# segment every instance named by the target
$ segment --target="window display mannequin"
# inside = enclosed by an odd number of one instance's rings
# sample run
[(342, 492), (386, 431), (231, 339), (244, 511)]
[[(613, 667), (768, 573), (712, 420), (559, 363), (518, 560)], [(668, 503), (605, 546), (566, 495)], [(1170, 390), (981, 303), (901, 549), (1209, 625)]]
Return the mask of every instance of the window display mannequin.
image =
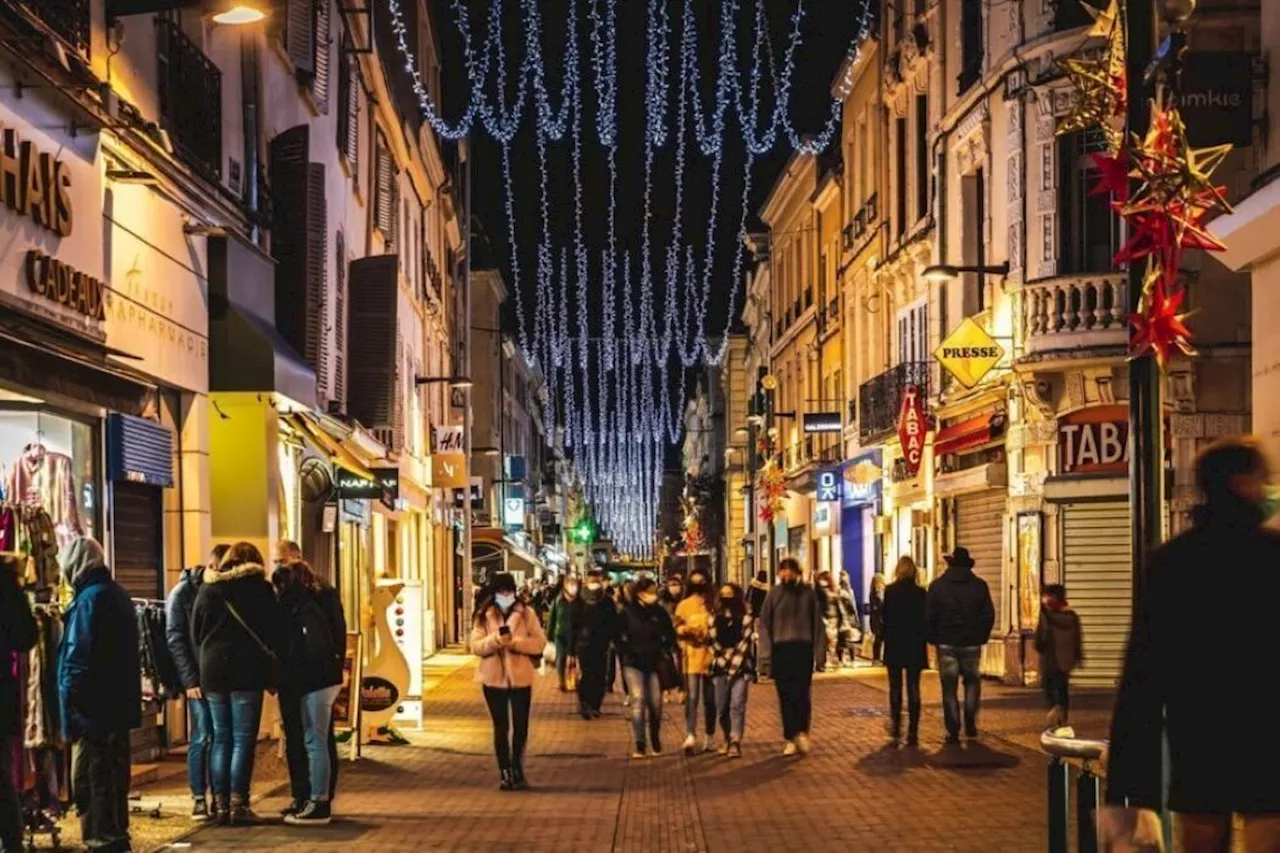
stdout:
[(22, 504), (43, 507), (48, 513), (56, 531), (59, 545), (64, 546), (84, 532), (77, 503), (72, 459), (64, 454), (49, 451), (42, 442), (36, 441), (25, 446), (21, 455), (10, 468), (4, 490), (10, 500)]

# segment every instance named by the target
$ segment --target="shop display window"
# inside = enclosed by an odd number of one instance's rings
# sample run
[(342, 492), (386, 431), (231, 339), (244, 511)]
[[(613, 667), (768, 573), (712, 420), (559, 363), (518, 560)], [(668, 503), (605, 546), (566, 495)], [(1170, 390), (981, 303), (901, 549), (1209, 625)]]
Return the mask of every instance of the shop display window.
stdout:
[(100, 538), (101, 495), (99, 481), (99, 433), (95, 423), (57, 414), (36, 403), (0, 400), (0, 497), (9, 502), (40, 506), (48, 512), (62, 548), (79, 534)]

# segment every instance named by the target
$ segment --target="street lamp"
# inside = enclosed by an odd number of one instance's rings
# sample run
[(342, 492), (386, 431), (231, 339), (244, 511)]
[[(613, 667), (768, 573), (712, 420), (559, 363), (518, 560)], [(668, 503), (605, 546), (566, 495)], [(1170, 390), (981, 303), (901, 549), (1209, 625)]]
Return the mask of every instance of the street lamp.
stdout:
[(107, 0), (106, 11), (108, 19), (143, 14), (148, 14), (194, 7), (209, 15), (213, 23), (224, 25), (243, 25), (261, 22), (270, 14), (271, 0)]
[(417, 376), (414, 379), (415, 386), (420, 386), (444, 383), (448, 383), (451, 388), (456, 389), (468, 389), (472, 388), (474, 384), (470, 377), (458, 375), (454, 376), (437, 377)]
[(921, 273), (924, 279), (932, 283), (945, 283), (954, 279), (963, 273), (974, 273), (982, 275), (998, 275), (1004, 277), (1008, 276), (1010, 269), (1009, 261), (996, 265), (947, 265), (943, 264), (929, 266)]

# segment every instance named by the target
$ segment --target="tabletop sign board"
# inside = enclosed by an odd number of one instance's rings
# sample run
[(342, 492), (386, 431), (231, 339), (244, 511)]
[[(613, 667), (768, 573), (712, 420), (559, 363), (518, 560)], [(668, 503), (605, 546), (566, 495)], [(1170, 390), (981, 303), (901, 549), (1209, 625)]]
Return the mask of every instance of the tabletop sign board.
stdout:
[(971, 318), (966, 318), (939, 347), (935, 354), (936, 360), (968, 390), (980, 383), (1005, 355), (1004, 348)]

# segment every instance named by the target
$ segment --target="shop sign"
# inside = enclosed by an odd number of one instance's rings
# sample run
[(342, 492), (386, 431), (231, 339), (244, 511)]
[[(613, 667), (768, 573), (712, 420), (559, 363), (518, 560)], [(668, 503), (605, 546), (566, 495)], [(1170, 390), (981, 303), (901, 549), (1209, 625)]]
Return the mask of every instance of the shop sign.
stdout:
[(832, 505), (829, 503), (817, 503), (814, 508), (813, 516), (814, 532), (819, 535), (824, 535), (830, 533), (832, 513)]
[(392, 682), (379, 676), (366, 676), (361, 683), (361, 702), (360, 707), (363, 712), (376, 713), (392, 708), (399, 702), (400, 691)]
[(470, 486), (462, 425), (449, 425), (434, 427), (434, 449), (432, 457), (432, 483), (434, 487), (464, 489)]
[(819, 469), (816, 479), (816, 501), (821, 502), (835, 502), (841, 499), (842, 476), (839, 467)]
[(1208, 52), (1192, 51), (1184, 55), (1179, 90), (1175, 97), (1186, 125), (1186, 134), (1191, 145), (1200, 147), (1227, 144), (1249, 146), (1253, 141), (1253, 56), (1245, 52)]
[(101, 280), (81, 272), (62, 262), (36, 249), (29, 249), (26, 254), (25, 276), (29, 291), (36, 296), (73, 311), (96, 323), (105, 320), (105, 286)]
[(525, 502), (523, 498), (515, 497), (509, 497), (504, 500), (503, 520), (504, 526), (508, 529), (523, 529), (525, 521)]
[(805, 434), (824, 433), (838, 433), (843, 430), (840, 412), (817, 412), (815, 413), (805, 413), (803, 417), (803, 430)]
[[(471, 496), (471, 510), (476, 511), (484, 510), (484, 495), (483, 478), (472, 476), (470, 488)], [(460, 509), (464, 508), (466, 490), (459, 488), (455, 488), (453, 492), (454, 496), (454, 507)]]
[(919, 387), (914, 385), (904, 387), (898, 427), (898, 436), (901, 444), (903, 461), (908, 475), (913, 477), (918, 472), (922, 462), (927, 426), (923, 404)]
[(1127, 406), (1102, 406), (1082, 410), (1065, 416), (1058, 422), (1059, 470), (1061, 474), (1123, 474), (1129, 470), (1129, 427)]
[(844, 505), (851, 506), (875, 502), (879, 499), (883, 476), (881, 451), (877, 449), (854, 458), (844, 465), (842, 493)]
[(351, 471), (341, 468), (336, 468), (334, 472), (334, 478), (336, 497), (342, 500), (381, 500), (383, 496), (383, 485), (375, 479), (370, 479)]
[(40, 227), (60, 237), (67, 237), (72, 233), (73, 215), (70, 191), (71, 181), (67, 163), (42, 150), (32, 141), (20, 139), (19, 131), (0, 122), (3, 144), (0, 148), (0, 194), (6, 207), (20, 215), (28, 217)]
[(381, 488), (380, 501), (389, 509), (400, 509), (400, 473), (398, 468), (375, 468), (370, 470)]
[(972, 318), (966, 318), (943, 342), (935, 353), (936, 360), (966, 388), (972, 388), (979, 384), (1004, 356), (1004, 349)]

